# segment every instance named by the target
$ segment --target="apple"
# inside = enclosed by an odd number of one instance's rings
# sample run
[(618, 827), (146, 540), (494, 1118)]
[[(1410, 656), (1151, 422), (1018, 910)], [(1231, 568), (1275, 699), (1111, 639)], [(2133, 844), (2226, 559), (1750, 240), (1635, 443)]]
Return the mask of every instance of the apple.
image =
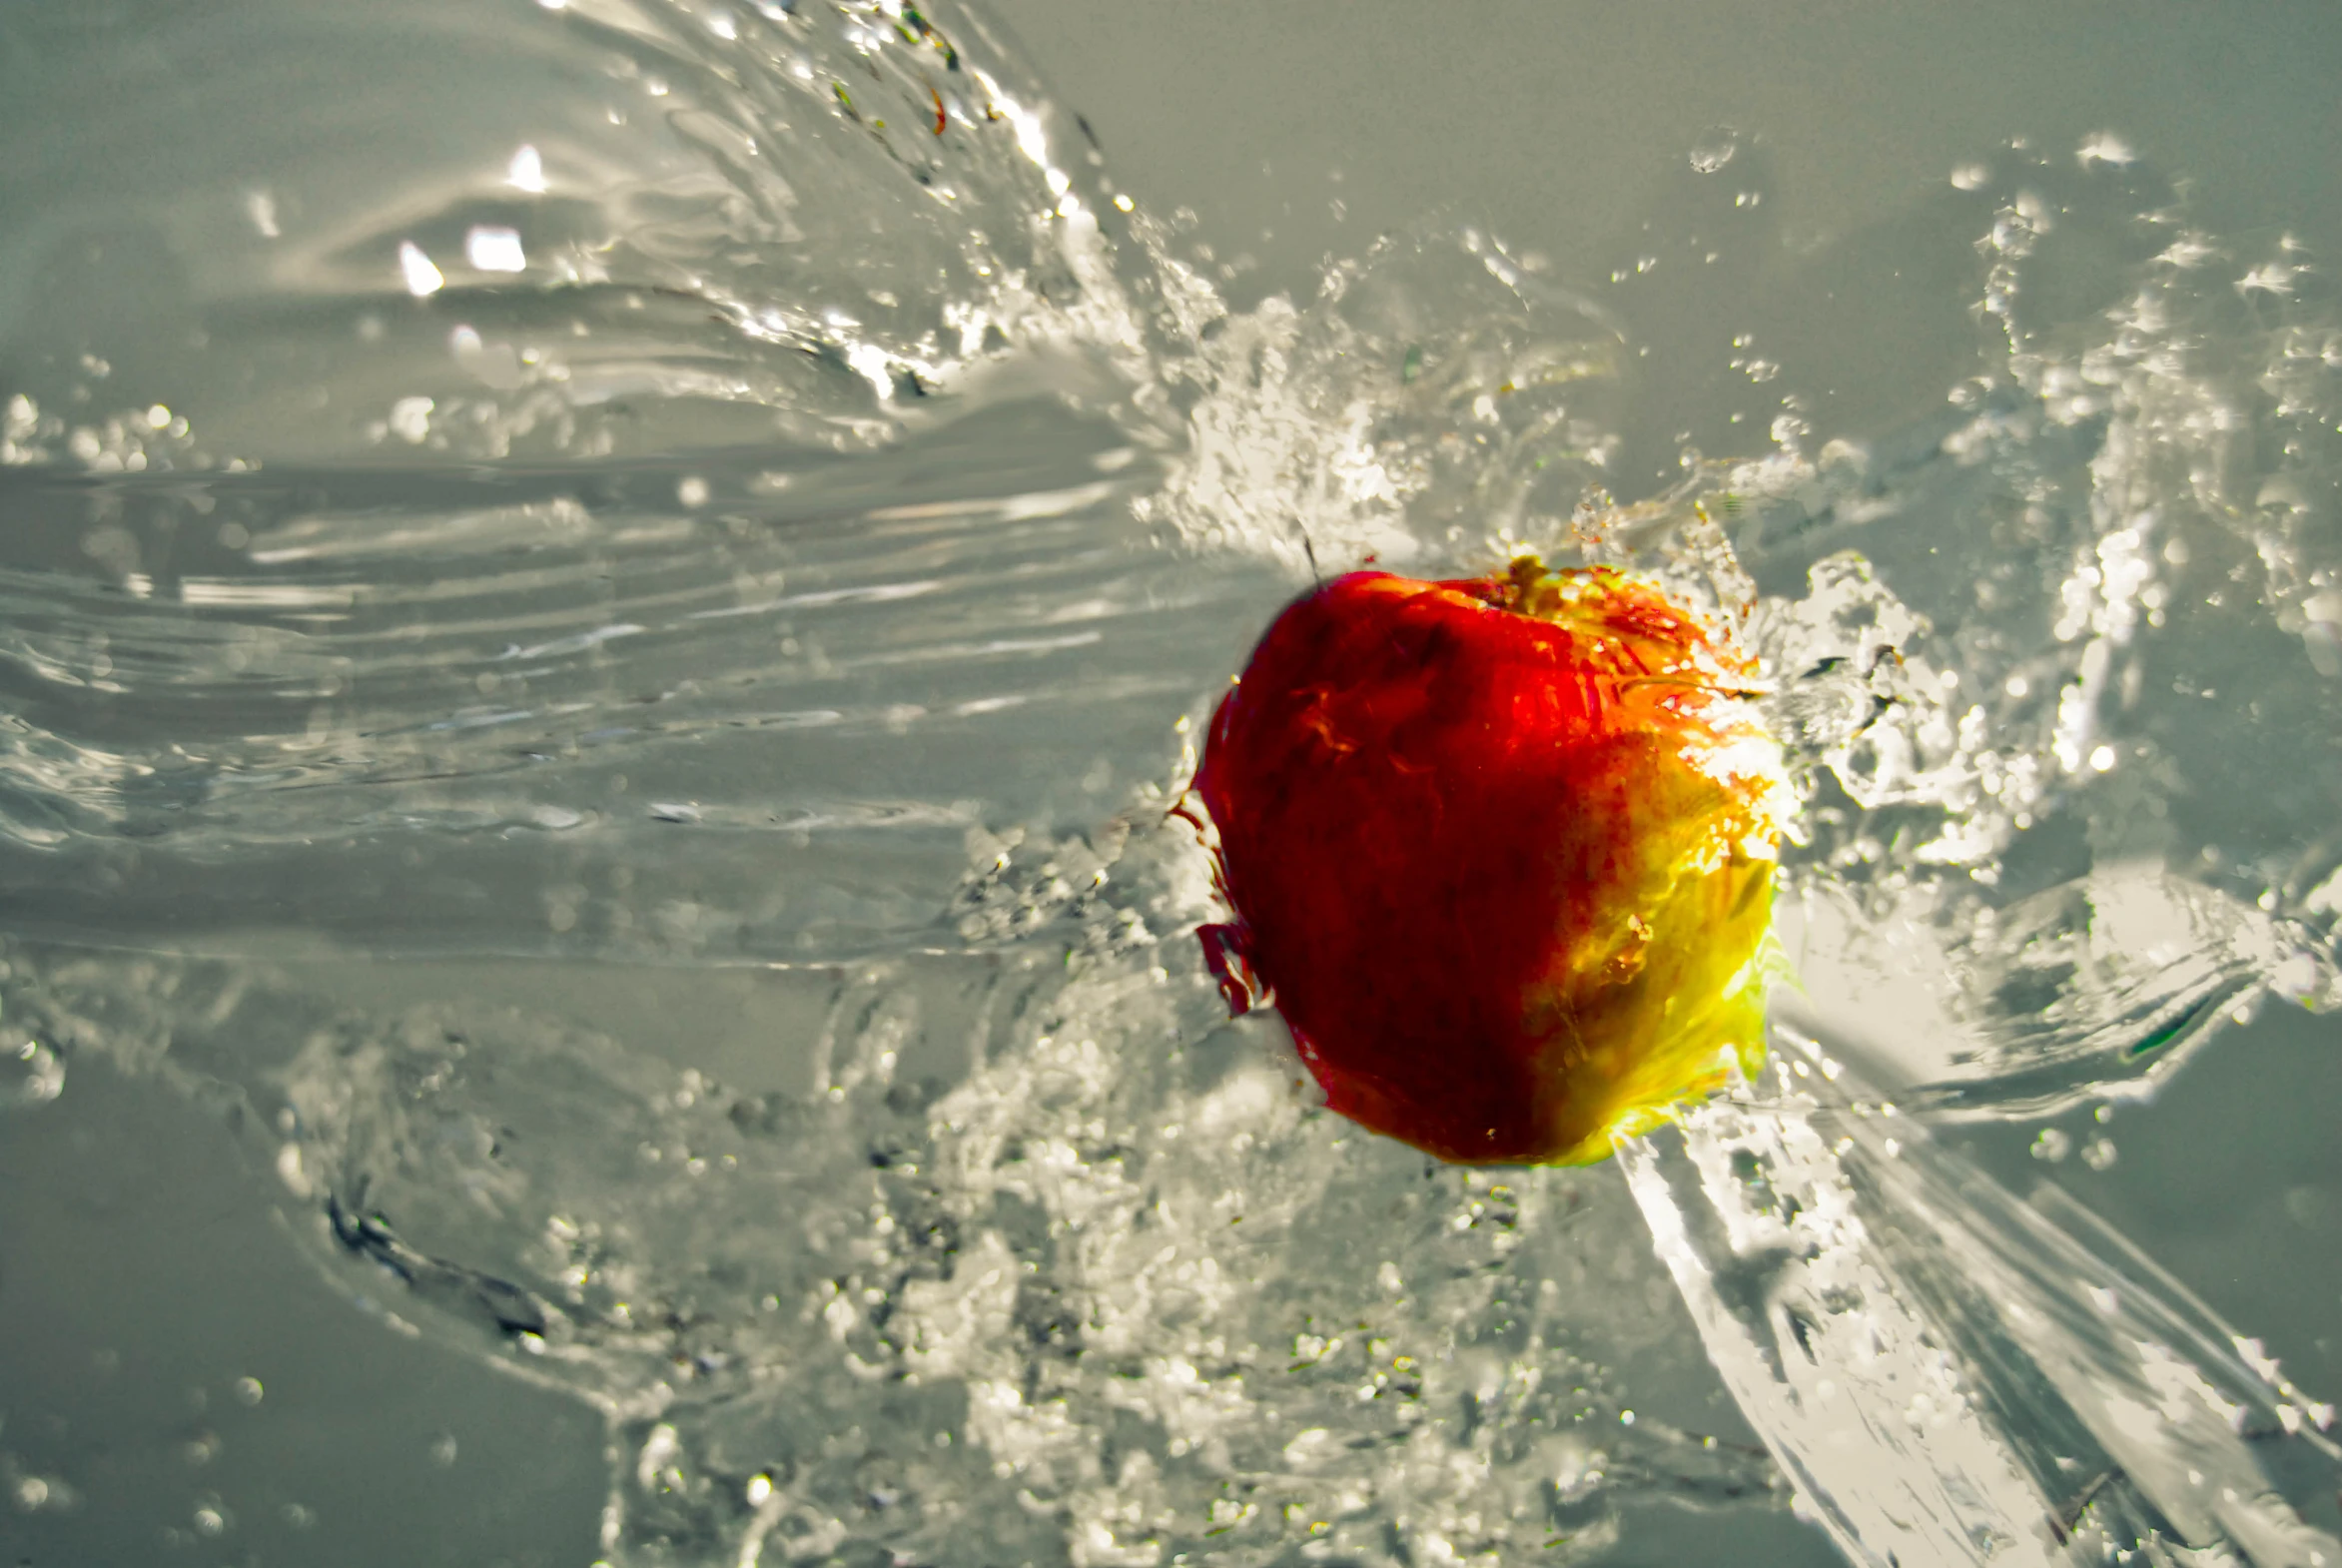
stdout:
[(1589, 1163), (1720, 1083), (1735, 1063), (1752, 1074), (1762, 1061), (1765, 995), (1777, 964), (1769, 920), (1785, 796), (1779, 755), (1747, 700), (1755, 668), (1720, 622), (1675, 603), (1656, 582), (1610, 568), (1550, 569), (1532, 555), (1489, 577), (1432, 582), (1364, 569), (1321, 583), (1279, 613), (1215, 713), (1193, 786), (1215, 830), (1218, 885), (1234, 917), (1199, 934), (1236, 1012), (1259, 990), (1271, 996), (1332, 1110), (1445, 1160), (1470, 1164)]

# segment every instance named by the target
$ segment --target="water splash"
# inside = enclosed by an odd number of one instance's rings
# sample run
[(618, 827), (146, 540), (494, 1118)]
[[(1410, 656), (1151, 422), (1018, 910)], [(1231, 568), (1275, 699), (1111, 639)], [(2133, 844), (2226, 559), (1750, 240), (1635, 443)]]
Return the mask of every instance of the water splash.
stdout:
[(1862, 1087), (1814, 1041), (1784, 1030), (1763, 1101), (1746, 1093), (1695, 1112), (1680, 1131), (1621, 1147), (1629, 1181), (1714, 1357), (1745, 1407), (1767, 1409), (1766, 1436), (1805, 1498), (1856, 1562), (1885, 1563), (2055, 1562), (2072, 1541), (2100, 1553), (2232, 1547), (2251, 1563), (2314, 1566), (2342, 1560), (2342, 1540), (2308, 1525), (2273, 1487), (2247, 1441), (2299, 1434), (2330, 1460), (2342, 1453), (2318, 1433), (2334, 1419), (2174, 1281), (2052, 1187), (2028, 1204), (1943, 1146), (1890, 1102), (1861, 1099)]
[[(613, 1430), (612, 1562), (814, 1560), (860, 1546), (939, 1560), (1604, 1559), (1641, 1501), (1806, 1503), (1852, 1548), (1916, 1562), (2046, 1558), (2062, 1533), (2169, 1561), (2180, 1548), (2302, 1564), (2331, 1544), (2265, 1496), (2224, 1408), (2312, 1437), (2326, 1421), (2138, 1258), (1836, 1101), (1726, 1103), (1626, 1158), (1641, 1217), (1607, 1172), (1470, 1175), (1426, 1167), (1315, 1112), (1268, 1029), (1226, 1026), (1186, 932), (1211, 914), (1201, 854), (1163, 818), (1192, 762), (1181, 732), (1294, 584), (1370, 555), (1426, 573), (1480, 569), (1516, 547), (1641, 566), (1749, 625), (1803, 792), (1783, 925), (1805, 987), (1782, 1013), (1915, 1121), (2146, 1093), (2257, 998), (2334, 999), (2337, 339), (2293, 251), (2228, 247), (2105, 139), (2076, 167), (2011, 156), (1969, 169), (1896, 241), (1959, 277), (1925, 355), (1905, 301), (1813, 300), (1832, 259), (1783, 263), (1758, 146), (1712, 138), (1603, 288), (1580, 294), (1470, 225), (1430, 225), (1329, 270), (1317, 299), (1230, 312), (1172, 225), (1136, 210), (977, 15), (897, 6), (722, 8), (572, 0), (495, 35), (516, 61), (594, 61), (595, 92), (551, 91), (498, 142), (376, 180), (198, 181), (162, 201), (180, 270), (116, 336), (50, 344), (0, 405), (0, 485), (15, 540), (0, 587), (0, 802), (22, 1106), (84, 1052), (230, 1105), (322, 1260), (388, 1270), (414, 1325), (595, 1403)], [(1644, 1217), (1714, 1356), (1783, 1468), (1706, 1413)], [(1818, 1408), (1822, 1378), (1875, 1417), (1851, 1452)], [(56, 279), (81, 242), (60, 230), (11, 277)], [(2284, 723), (2298, 764), (2269, 778), (2264, 736)]]
[[(1039, 940), (1001, 951), (736, 976), (747, 1011), (729, 1039), (673, 971), (610, 974), (579, 997), (561, 972), (501, 975), (502, 1006), (473, 985), (443, 1004), (368, 998), (364, 963), (115, 962), (18, 951), (16, 993), (48, 1037), (176, 1075), (231, 1071), (253, 1086), (244, 1125), (302, 1211), (314, 1245), (380, 1265), (404, 1285), (395, 1310), (426, 1332), (472, 1341), (507, 1370), (579, 1393), (606, 1411), (623, 1452), (606, 1545), (614, 1560), (654, 1562), (833, 1553), (855, 1545), (957, 1561), (1042, 1551), (1086, 1562), (1157, 1561), (1178, 1551), (1246, 1560), (1310, 1543), (1376, 1561), (1536, 1549), (1583, 1561), (1616, 1541), (1620, 1503), (1647, 1495), (1715, 1506), (1771, 1491), (1771, 1469), (1746, 1438), (1683, 1430), (1664, 1411), (1686, 1394), (1668, 1351), (1663, 1289), (1618, 1183), (1594, 1173), (1465, 1174), (1367, 1137), (1307, 1104), (1257, 1028), (1215, 1024), (1219, 998), (1183, 936), (1201, 892), (1185, 832), (1161, 825), (1086, 863), (1077, 845), (1051, 850), (1054, 882), (1108, 876), (1106, 897), (1067, 900)], [(644, 1009), (683, 1027), (604, 1033)]]

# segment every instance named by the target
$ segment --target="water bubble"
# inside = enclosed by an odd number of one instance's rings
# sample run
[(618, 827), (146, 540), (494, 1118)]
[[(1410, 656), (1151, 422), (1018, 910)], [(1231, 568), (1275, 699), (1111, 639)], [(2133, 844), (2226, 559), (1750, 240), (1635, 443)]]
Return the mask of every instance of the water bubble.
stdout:
[(2060, 1129), (2043, 1129), (2033, 1141), (2030, 1147), (2031, 1158), (2048, 1163), (2057, 1163), (2065, 1159), (2072, 1150), (2072, 1138)]
[(1739, 149), (1738, 139), (1730, 133), (1716, 133), (1693, 146), (1688, 155), (1690, 167), (1700, 174), (1715, 174), (1732, 161)]

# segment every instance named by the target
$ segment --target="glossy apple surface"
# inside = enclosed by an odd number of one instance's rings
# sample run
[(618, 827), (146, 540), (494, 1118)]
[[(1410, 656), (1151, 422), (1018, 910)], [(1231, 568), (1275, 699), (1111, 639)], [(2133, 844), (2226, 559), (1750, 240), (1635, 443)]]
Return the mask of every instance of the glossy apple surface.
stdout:
[(1270, 993), (1334, 1111), (1444, 1159), (1468, 1163), (1578, 1163), (1604, 1157), (1614, 1133), (1640, 1132), (1720, 1081), (1735, 1058), (1752, 1072), (1761, 1058), (1772, 889), (1782, 801), (1778, 755), (1743, 699), (1754, 670), (1723, 628), (1675, 605), (1654, 583), (1603, 568), (1551, 571), (1527, 557), (1490, 578), (1429, 582), (1363, 570), (1321, 584), (1278, 615), (1214, 716), (1194, 786), (1217, 831), (1220, 884), (1235, 919), (1201, 934), (1239, 1012), (1243, 974)]

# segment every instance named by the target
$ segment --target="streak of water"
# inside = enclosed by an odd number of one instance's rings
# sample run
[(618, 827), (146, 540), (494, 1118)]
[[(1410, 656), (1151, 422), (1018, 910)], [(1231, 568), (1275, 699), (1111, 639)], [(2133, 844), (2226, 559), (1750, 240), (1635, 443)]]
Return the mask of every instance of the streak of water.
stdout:
[(1767, 1440), (1852, 1558), (1867, 1563), (2056, 1562), (2072, 1540), (2111, 1554), (2166, 1534), (2189, 1549), (2231, 1544), (2251, 1563), (2315, 1566), (2342, 1559), (2342, 1541), (2307, 1524), (2272, 1486), (2247, 1441), (2299, 1434), (2329, 1461), (2342, 1455), (2322, 1434), (2335, 1413), (2294, 1387), (2246, 1340), (2053, 1187), (2027, 1204), (1861, 1088), (1816, 1042), (1782, 1031), (1772, 1102), (1746, 1097), (1701, 1108), (1678, 1131), (1621, 1148), (1629, 1181), (1711, 1351), (1745, 1408), (1768, 1409)]

